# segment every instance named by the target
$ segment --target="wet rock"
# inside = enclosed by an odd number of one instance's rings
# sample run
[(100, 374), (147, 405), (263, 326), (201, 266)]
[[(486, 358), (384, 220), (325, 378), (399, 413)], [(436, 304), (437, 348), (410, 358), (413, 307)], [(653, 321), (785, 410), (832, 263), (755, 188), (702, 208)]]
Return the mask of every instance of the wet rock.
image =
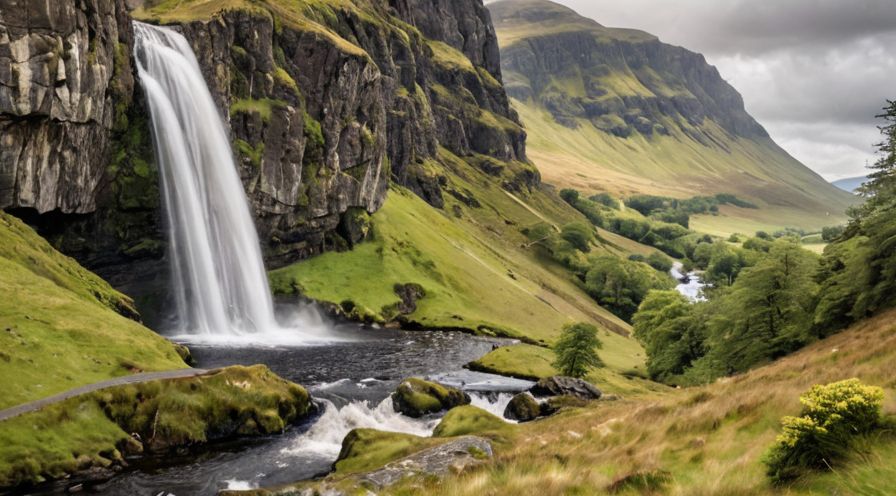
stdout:
[(439, 477), (451, 474), (458, 474), (485, 463), (493, 457), (493, 451), (489, 441), (480, 437), (470, 436), (465, 436), (436, 447), (427, 449), (388, 464), (383, 468), (361, 476), (360, 480), (381, 489), (394, 484), (407, 477), (423, 475), (435, 477)]
[(541, 408), (537, 400), (529, 393), (521, 393), (514, 396), (508, 404), (503, 413), (503, 416), (508, 419), (523, 422), (534, 420), (541, 415)]
[(418, 418), (428, 414), (449, 410), (457, 406), (470, 404), (471, 400), (469, 396), (459, 389), (442, 385), (437, 383), (416, 378), (410, 378), (402, 382), (391, 396), (393, 407), (395, 411), (414, 418)]
[(533, 396), (538, 397), (569, 396), (575, 397), (584, 400), (595, 400), (600, 399), (602, 395), (601, 391), (591, 384), (581, 379), (562, 376), (551, 377), (540, 379), (530, 391)]
[(395, 295), (398, 295), (401, 300), (397, 308), (398, 312), (402, 315), (408, 315), (416, 311), (417, 305), (417, 301), (426, 295), (424, 288), (418, 284), (414, 283), (409, 283), (407, 284), (396, 284), (394, 288)]

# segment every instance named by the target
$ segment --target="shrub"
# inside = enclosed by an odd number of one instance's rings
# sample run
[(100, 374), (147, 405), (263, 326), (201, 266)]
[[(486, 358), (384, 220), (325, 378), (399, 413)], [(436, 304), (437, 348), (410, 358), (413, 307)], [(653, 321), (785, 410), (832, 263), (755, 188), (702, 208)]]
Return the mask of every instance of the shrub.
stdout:
[(578, 323), (565, 326), (559, 339), (554, 348), (556, 359), (553, 366), (566, 376), (581, 378), (587, 375), (590, 369), (604, 366), (603, 363), (595, 350), (602, 348), (602, 344), (597, 335), (598, 330), (595, 326), (585, 323)]
[(868, 434), (880, 426), (883, 397), (883, 389), (876, 387), (863, 385), (857, 378), (824, 385), (816, 385), (800, 398), (803, 408), (801, 417), (784, 417), (782, 421), (783, 429), (765, 459), (768, 476), (776, 483), (786, 482), (800, 476), (807, 470), (830, 470), (833, 463), (847, 451), (856, 436)]
[(610, 208), (616, 210), (620, 209), (620, 203), (608, 193), (604, 192), (591, 196), (589, 199), (594, 202)]
[(573, 222), (563, 226), (560, 236), (578, 250), (586, 253), (590, 251), (593, 238), (593, 232), (591, 228), (580, 222)]

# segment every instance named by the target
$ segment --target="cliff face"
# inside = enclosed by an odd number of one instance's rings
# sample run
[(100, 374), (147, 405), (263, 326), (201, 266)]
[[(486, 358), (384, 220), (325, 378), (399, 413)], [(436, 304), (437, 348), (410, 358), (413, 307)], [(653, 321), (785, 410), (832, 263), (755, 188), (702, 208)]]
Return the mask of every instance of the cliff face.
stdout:
[(134, 83), (129, 59), (131, 30), (123, 0), (56, 0), (49, 2), (22, 0), (1, 0), (0, 5), (0, 208), (29, 207), (42, 213), (54, 210), (70, 213), (86, 213), (96, 210), (98, 188), (109, 160), (110, 138), (116, 115), (115, 105), (129, 106)]
[(366, 230), (357, 224), (383, 204), (390, 180), (408, 187), (433, 206), (442, 207), (446, 183), (438, 157), (442, 147), (484, 168), (510, 189), (530, 187), (539, 177), (525, 162), (525, 135), (503, 89), (496, 33), (481, 0), (405, 0), (341, 2), (230, 2), (226, 11), (207, 7), (207, 2), (147, 2), (118, 0), (66, 0), (50, 2), (0, 0), (0, 61), (10, 61), (0, 65), (0, 206), (28, 220), (58, 247), (139, 299), (148, 280), (164, 288), (166, 242), (161, 223), (158, 180), (142, 93), (135, 82), (131, 17), (180, 29), (192, 45), (232, 138), (234, 150), (269, 265), (277, 266), (327, 250), (343, 248), (361, 240)]
[[(648, 136), (669, 133), (669, 120), (685, 122), (692, 137), (705, 143), (707, 138), (696, 129), (709, 119), (732, 135), (749, 138), (768, 138), (767, 132), (745, 111), (743, 99), (700, 54), (661, 42), (654, 36), (634, 30), (606, 28), (561, 6), (541, 0), (503, 0), (490, 6), (499, 29), (508, 41), (502, 46), (503, 65), (514, 81), (507, 87), (511, 96), (520, 100), (535, 99), (545, 106), (559, 123), (574, 128), (578, 126), (578, 119), (588, 120), (600, 130), (622, 137), (637, 133)], [(537, 23), (545, 23), (544, 30), (535, 30)]]

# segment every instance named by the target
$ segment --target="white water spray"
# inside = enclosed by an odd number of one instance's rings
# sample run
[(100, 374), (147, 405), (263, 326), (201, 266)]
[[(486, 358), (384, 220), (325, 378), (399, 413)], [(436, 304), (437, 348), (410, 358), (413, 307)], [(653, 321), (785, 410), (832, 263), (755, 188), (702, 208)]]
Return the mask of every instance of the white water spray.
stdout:
[(195, 336), (241, 336), (278, 331), (271, 295), (254, 226), (223, 123), (202, 75), (196, 58), (185, 38), (174, 30), (135, 22), (135, 52), (140, 80), (146, 92), (157, 159), (161, 174), (165, 209), (168, 219), (174, 290), (181, 332)]

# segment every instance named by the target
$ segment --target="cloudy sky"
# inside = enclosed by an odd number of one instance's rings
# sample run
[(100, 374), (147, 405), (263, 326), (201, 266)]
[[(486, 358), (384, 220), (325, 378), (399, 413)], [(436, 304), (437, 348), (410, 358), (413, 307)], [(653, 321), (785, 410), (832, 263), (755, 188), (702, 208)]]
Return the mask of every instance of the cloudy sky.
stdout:
[(872, 144), (879, 139), (875, 118), (887, 98), (896, 99), (896, 0), (556, 0), (607, 26), (639, 28), (657, 35), (665, 42), (679, 45), (704, 54), (729, 82), (744, 95), (748, 111), (766, 127), (776, 141), (805, 164), (831, 180), (864, 174), (865, 163), (875, 161)]

